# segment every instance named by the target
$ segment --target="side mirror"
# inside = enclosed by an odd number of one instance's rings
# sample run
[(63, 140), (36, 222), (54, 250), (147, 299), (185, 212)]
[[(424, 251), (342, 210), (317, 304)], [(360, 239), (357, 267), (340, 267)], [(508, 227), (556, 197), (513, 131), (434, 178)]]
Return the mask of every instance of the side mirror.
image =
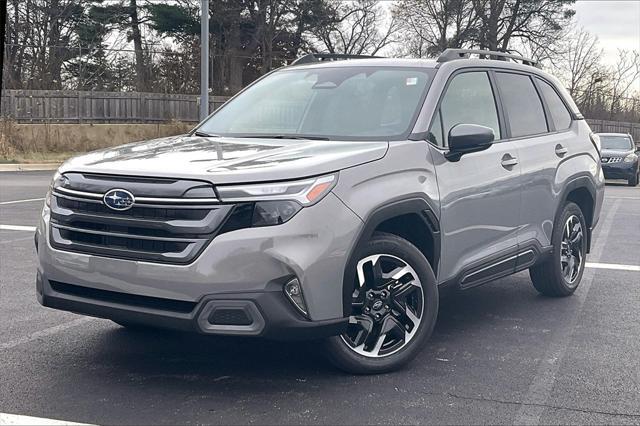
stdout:
[(494, 130), (484, 126), (472, 124), (458, 124), (451, 128), (448, 135), (449, 152), (444, 155), (449, 161), (458, 161), (462, 155), (473, 152), (481, 151), (489, 148), (492, 144), (495, 138)]

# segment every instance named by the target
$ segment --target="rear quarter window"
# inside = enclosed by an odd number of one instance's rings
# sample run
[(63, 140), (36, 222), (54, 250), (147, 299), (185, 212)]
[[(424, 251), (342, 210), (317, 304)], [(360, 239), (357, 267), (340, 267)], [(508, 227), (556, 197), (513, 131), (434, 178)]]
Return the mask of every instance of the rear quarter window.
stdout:
[(546, 102), (556, 130), (560, 131), (568, 129), (571, 125), (572, 119), (571, 115), (566, 106), (554, 88), (548, 83), (538, 78), (539, 87)]

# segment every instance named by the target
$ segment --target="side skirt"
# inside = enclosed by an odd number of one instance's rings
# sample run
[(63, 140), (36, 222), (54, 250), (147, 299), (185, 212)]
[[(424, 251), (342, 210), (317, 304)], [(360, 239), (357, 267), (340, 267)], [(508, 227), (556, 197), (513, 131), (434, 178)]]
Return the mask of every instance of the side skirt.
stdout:
[(454, 278), (444, 282), (439, 285), (440, 291), (445, 293), (449, 291), (466, 290), (479, 286), (503, 277), (508, 276), (529, 268), (534, 265), (545, 261), (552, 255), (553, 251), (552, 246), (544, 247), (539, 244), (538, 241), (532, 240), (523, 243), (518, 247), (506, 250), (496, 255), (493, 255), (466, 267)]

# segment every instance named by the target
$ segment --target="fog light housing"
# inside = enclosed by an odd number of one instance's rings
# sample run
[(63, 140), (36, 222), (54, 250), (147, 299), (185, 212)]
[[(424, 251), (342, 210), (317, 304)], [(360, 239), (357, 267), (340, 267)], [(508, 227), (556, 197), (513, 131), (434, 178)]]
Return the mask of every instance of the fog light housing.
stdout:
[(302, 288), (298, 279), (294, 278), (285, 284), (284, 289), (284, 293), (291, 303), (295, 306), (298, 311), (308, 318), (308, 311), (303, 297)]

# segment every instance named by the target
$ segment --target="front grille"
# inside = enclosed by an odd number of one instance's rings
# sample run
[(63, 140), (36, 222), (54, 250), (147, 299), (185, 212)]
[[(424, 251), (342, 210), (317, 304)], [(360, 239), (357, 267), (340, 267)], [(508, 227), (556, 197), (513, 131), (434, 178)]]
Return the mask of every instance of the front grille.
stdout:
[(83, 231), (78, 231), (59, 228), (60, 235), (64, 239), (74, 241), (80, 244), (90, 245), (96, 247), (100, 246), (131, 251), (154, 253), (181, 252), (188, 248), (189, 243), (185, 242), (175, 242), (159, 240), (144, 240), (127, 237), (121, 237), (88, 233)]
[[(121, 217), (128, 217), (140, 219), (163, 220), (202, 220), (209, 213), (210, 209), (190, 209), (162, 208), (158, 207), (154, 208), (142, 207), (135, 206), (128, 210), (117, 213)], [(71, 209), (79, 213), (109, 215), (115, 212), (102, 203), (97, 203), (77, 200), (66, 198), (58, 198), (58, 205), (63, 208)]]
[(605, 164), (609, 164), (621, 162), (624, 159), (621, 157), (606, 157), (602, 158), (602, 163)]
[[(193, 261), (217, 233), (233, 209), (233, 205), (218, 204), (212, 185), (197, 181), (169, 179), (132, 178), (74, 173), (67, 173), (52, 194), (51, 207), (51, 243), (57, 249), (125, 259), (182, 264)], [(122, 211), (112, 209), (103, 203), (103, 194), (115, 188), (128, 191), (135, 196), (135, 202), (130, 209)]]

